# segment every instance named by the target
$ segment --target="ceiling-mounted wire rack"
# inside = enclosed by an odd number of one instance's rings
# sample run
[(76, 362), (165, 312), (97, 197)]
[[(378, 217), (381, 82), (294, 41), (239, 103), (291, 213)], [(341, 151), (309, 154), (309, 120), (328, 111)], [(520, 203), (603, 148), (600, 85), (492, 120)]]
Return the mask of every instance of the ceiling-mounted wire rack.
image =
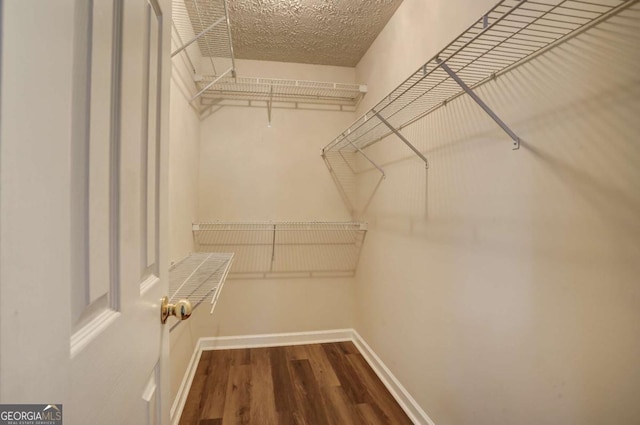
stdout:
[[(367, 91), (367, 87), (363, 85), (342, 83), (264, 78), (225, 78), (217, 80), (203, 95), (203, 100), (216, 101), (221, 99), (242, 100), (257, 100), (299, 103), (340, 105), (355, 107)], [(204, 77), (198, 84), (205, 87), (214, 77)]]
[(185, 42), (182, 46), (172, 52), (172, 57), (192, 43), (197, 43), (202, 57), (233, 57), (233, 49), (230, 37), (226, 0), (173, 0), (172, 9), (174, 26)]
[[(170, 267), (169, 274), (169, 284), (170, 298), (169, 302), (174, 303), (181, 299), (188, 299), (195, 309), (206, 300), (210, 300), (212, 314), (234, 259), (234, 253), (192, 253)], [(180, 322), (175, 322), (171, 328), (172, 329)]]
[(212, 222), (193, 224), (193, 232), (196, 250), (200, 252), (223, 251), (231, 251), (235, 253), (235, 261), (228, 278), (312, 277), (346, 277), (355, 275), (361, 249), (366, 235), (367, 227), (365, 223), (345, 222)]
[(247, 106), (251, 106), (251, 102), (261, 101), (267, 106), (269, 123), (271, 123), (271, 111), (275, 103), (279, 103), (288, 107), (297, 108), (307, 105), (335, 106), (337, 110), (354, 111), (367, 91), (367, 87), (363, 85), (343, 83), (265, 78), (232, 78), (226, 77), (217, 79), (212, 76), (206, 76), (197, 82), (198, 90), (205, 90), (201, 97), (203, 107), (219, 105), (226, 100), (248, 102)]
[(502, 0), (371, 109), (362, 116), (323, 149), (323, 155), (329, 151), (358, 152), (394, 133), (427, 163), (427, 159), (398, 131), (461, 95), (468, 93), (512, 139), (514, 149), (519, 148), (519, 138), (471, 89), (522, 63), (533, 56), (561, 42), (600, 21), (607, 18), (639, 0)]
[[(172, 0), (173, 32), (174, 42), (176, 46), (171, 55), (173, 57), (179, 54), (185, 55), (194, 77), (206, 72), (221, 78), (228, 75), (235, 76), (235, 62), (227, 4), (226, 0)], [(191, 97), (191, 101), (198, 99), (204, 92), (203, 87)]]
[(174, 50), (171, 56), (183, 55), (192, 73), (194, 92), (190, 100), (197, 106), (201, 113), (213, 106), (225, 106), (224, 101), (240, 101), (245, 103), (231, 103), (235, 106), (266, 106), (268, 110), (269, 124), (271, 120), (271, 111), (273, 107), (302, 108), (309, 105), (331, 106), (340, 111), (354, 111), (368, 89), (363, 85), (342, 83), (266, 78), (237, 78), (227, 5), (226, 0), (172, 0)]

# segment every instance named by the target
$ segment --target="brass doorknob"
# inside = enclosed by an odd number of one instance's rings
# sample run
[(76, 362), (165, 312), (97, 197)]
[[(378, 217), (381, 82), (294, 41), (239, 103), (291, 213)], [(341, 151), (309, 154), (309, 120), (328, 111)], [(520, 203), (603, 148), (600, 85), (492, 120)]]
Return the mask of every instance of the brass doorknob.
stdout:
[(191, 315), (193, 310), (192, 305), (190, 301), (186, 299), (180, 299), (177, 303), (173, 304), (169, 304), (169, 300), (166, 296), (162, 298), (161, 307), (161, 323), (165, 324), (168, 317), (171, 316), (175, 316), (179, 320), (184, 320), (188, 319)]

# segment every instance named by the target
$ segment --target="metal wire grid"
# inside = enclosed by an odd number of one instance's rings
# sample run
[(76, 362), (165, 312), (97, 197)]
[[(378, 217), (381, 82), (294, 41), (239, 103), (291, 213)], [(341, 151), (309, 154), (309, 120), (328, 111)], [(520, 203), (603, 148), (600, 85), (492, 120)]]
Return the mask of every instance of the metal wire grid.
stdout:
[[(357, 105), (366, 91), (366, 87), (356, 84), (294, 80), (262, 78), (232, 78), (226, 77), (219, 80), (204, 92), (202, 96), (204, 102), (209, 101), (216, 101), (221, 99), (279, 101), (353, 106)], [(211, 76), (206, 76), (196, 84), (201, 90), (217, 77)]]
[(357, 187), (356, 183), (357, 169), (357, 152), (335, 151), (330, 151), (324, 153), (323, 158), (332, 178), (338, 189), (342, 198), (352, 215), (357, 204)]
[(197, 251), (201, 252), (224, 251), (234, 251), (236, 260), (229, 275), (236, 277), (268, 277), (274, 275), (298, 274), (302, 276), (351, 276), (355, 274), (360, 252), (366, 233), (366, 225), (362, 223), (344, 222), (264, 222), (242, 223), (217, 222), (195, 224), (193, 232)]
[(192, 253), (171, 267), (169, 273), (170, 302), (175, 302), (181, 299), (188, 299), (192, 304), (195, 310), (205, 299), (210, 299), (212, 306), (212, 312), (233, 261), (234, 253)]
[(376, 111), (395, 128), (400, 129), (422, 117), (464, 92), (439, 65), (439, 60), (446, 63), (467, 85), (471, 87), (489, 79), (581, 29), (628, 6), (638, 0), (502, 0), (485, 15), (412, 75), (380, 102), (355, 122), (344, 132), (325, 147), (324, 151), (335, 150), (356, 151), (354, 144), (362, 150), (392, 133), (375, 115)]
[(220, 20), (220, 23), (207, 31), (197, 41), (202, 57), (220, 57), (229, 58), (233, 55), (229, 29), (227, 23), (227, 18), (224, 0), (173, 0), (172, 5), (173, 22), (180, 37), (183, 42), (187, 42)]

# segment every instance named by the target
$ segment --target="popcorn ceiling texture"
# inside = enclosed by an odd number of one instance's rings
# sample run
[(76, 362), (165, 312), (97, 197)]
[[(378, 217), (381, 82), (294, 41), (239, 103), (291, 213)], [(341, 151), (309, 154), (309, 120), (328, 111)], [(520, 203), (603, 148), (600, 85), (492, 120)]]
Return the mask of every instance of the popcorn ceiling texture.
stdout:
[(354, 67), (356, 65), (403, 0), (232, 0), (228, 1), (235, 58)]

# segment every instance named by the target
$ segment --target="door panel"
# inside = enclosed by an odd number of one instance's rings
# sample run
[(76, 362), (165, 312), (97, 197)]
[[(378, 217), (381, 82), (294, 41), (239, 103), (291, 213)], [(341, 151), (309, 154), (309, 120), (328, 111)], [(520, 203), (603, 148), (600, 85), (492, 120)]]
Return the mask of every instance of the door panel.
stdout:
[(140, 422), (141, 424), (152, 425), (159, 423), (159, 419), (161, 416), (160, 401), (159, 380), (160, 372), (159, 363), (153, 370), (151, 375), (143, 392), (142, 397), (143, 401), (146, 403), (145, 410), (146, 415), (144, 421)]
[(65, 424), (167, 424), (169, 410), (167, 372), (168, 332), (159, 322), (159, 301), (167, 291), (167, 175), (168, 99), (170, 6), (168, 0), (74, 0), (0, 2), (2, 60), (0, 70), (0, 299), (0, 403), (63, 403)]
[(149, 281), (150, 276), (152, 281), (158, 276), (158, 251), (157, 246), (159, 223), (158, 207), (159, 195), (159, 171), (161, 98), (162, 58), (162, 16), (159, 5), (156, 1), (150, 0), (146, 7), (145, 40), (146, 61), (145, 66), (145, 79), (143, 83), (145, 91), (144, 101), (143, 144), (143, 175), (142, 187), (144, 192), (143, 199), (142, 229), (143, 233), (141, 244), (143, 248), (142, 257), (142, 272), (143, 280)]
[(88, 265), (88, 279), (85, 297), (88, 306), (100, 298), (107, 298), (110, 288), (112, 259), (110, 249), (112, 229), (114, 222), (112, 215), (111, 202), (117, 202), (117, 199), (111, 199), (110, 191), (115, 179), (113, 177), (117, 171), (117, 158), (111, 158), (112, 146), (120, 142), (112, 130), (112, 124), (115, 118), (111, 116), (113, 103), (119, 100), (113, 96), (117, 94), (116, 88), (120, 77), (118, 69), (114, 66), (120, 54), (120, 46), (113, 46), (114, 34), (121, 30), (122, 20), (121, 8), (115, 10), (116, 0), (94, 0), (86, 18), (90, 29), (90, 37), (88, 61), (82, 65), (90, 69), (89, 118), (89, 131), (88, 138), (84, 138), (87, 144), (89, 167), (87, 187), (89, 200), (87, 233), (89, 258)]
[[(0, 403), (31, 402), (42, 399), (57, 400), (48, 403), (62, 403), (68, 401), (69, 342), (71, 330), (71, 292), (63, 283), (70, 280), (71, 247), (70, 243), (72, 231), (69, 207), (71, 203), (69, 146), (71, 137), (70, 107), (72, 103), (71, 76), (73, 71), (74, 1), (62, 0), (44, 7), (36, 7), (30, 2), (0, 1), (2, 21), (1, 25), (0, 112)], [(40, 29), (51, 28), (53, 21), (60, 27), (48, 36), (45, 44)], [(45, 71), (42, 64), (56, 64)]]
[[(96, 320), (103, 321), (118, 309), (118, 297), (120, 281), (118, 277), (117, 249), (119, 242), (117, 225), (119, 194), (118, 182), (119, 162), (118, 154), (120, 141), (117, 131), (119, 109), (113, 106), (120, 104), (119, 89), (121, 75), (119, 65), (123, 46), (116, 35), (122, 32), (122, 9), (116, 0), (97, 0), (93, 2), (79, 2), (75, 25), (80, 36), (76, 40), (73, 83), (74, 103), (72, 111), (73, 132), (71, 149), (72, 187), (76, 195), (71, 205), (73, 225), (73, 240), (76, 245), (72, 267), (72, 297), (74, 301), (72, 314), (74, 333), (71, 341), (85, 340), (96, 335), (96, 330), (105, 326), (96, 327)], [(80, 348), (75, 343), (71, 345), (73, 355)]]

